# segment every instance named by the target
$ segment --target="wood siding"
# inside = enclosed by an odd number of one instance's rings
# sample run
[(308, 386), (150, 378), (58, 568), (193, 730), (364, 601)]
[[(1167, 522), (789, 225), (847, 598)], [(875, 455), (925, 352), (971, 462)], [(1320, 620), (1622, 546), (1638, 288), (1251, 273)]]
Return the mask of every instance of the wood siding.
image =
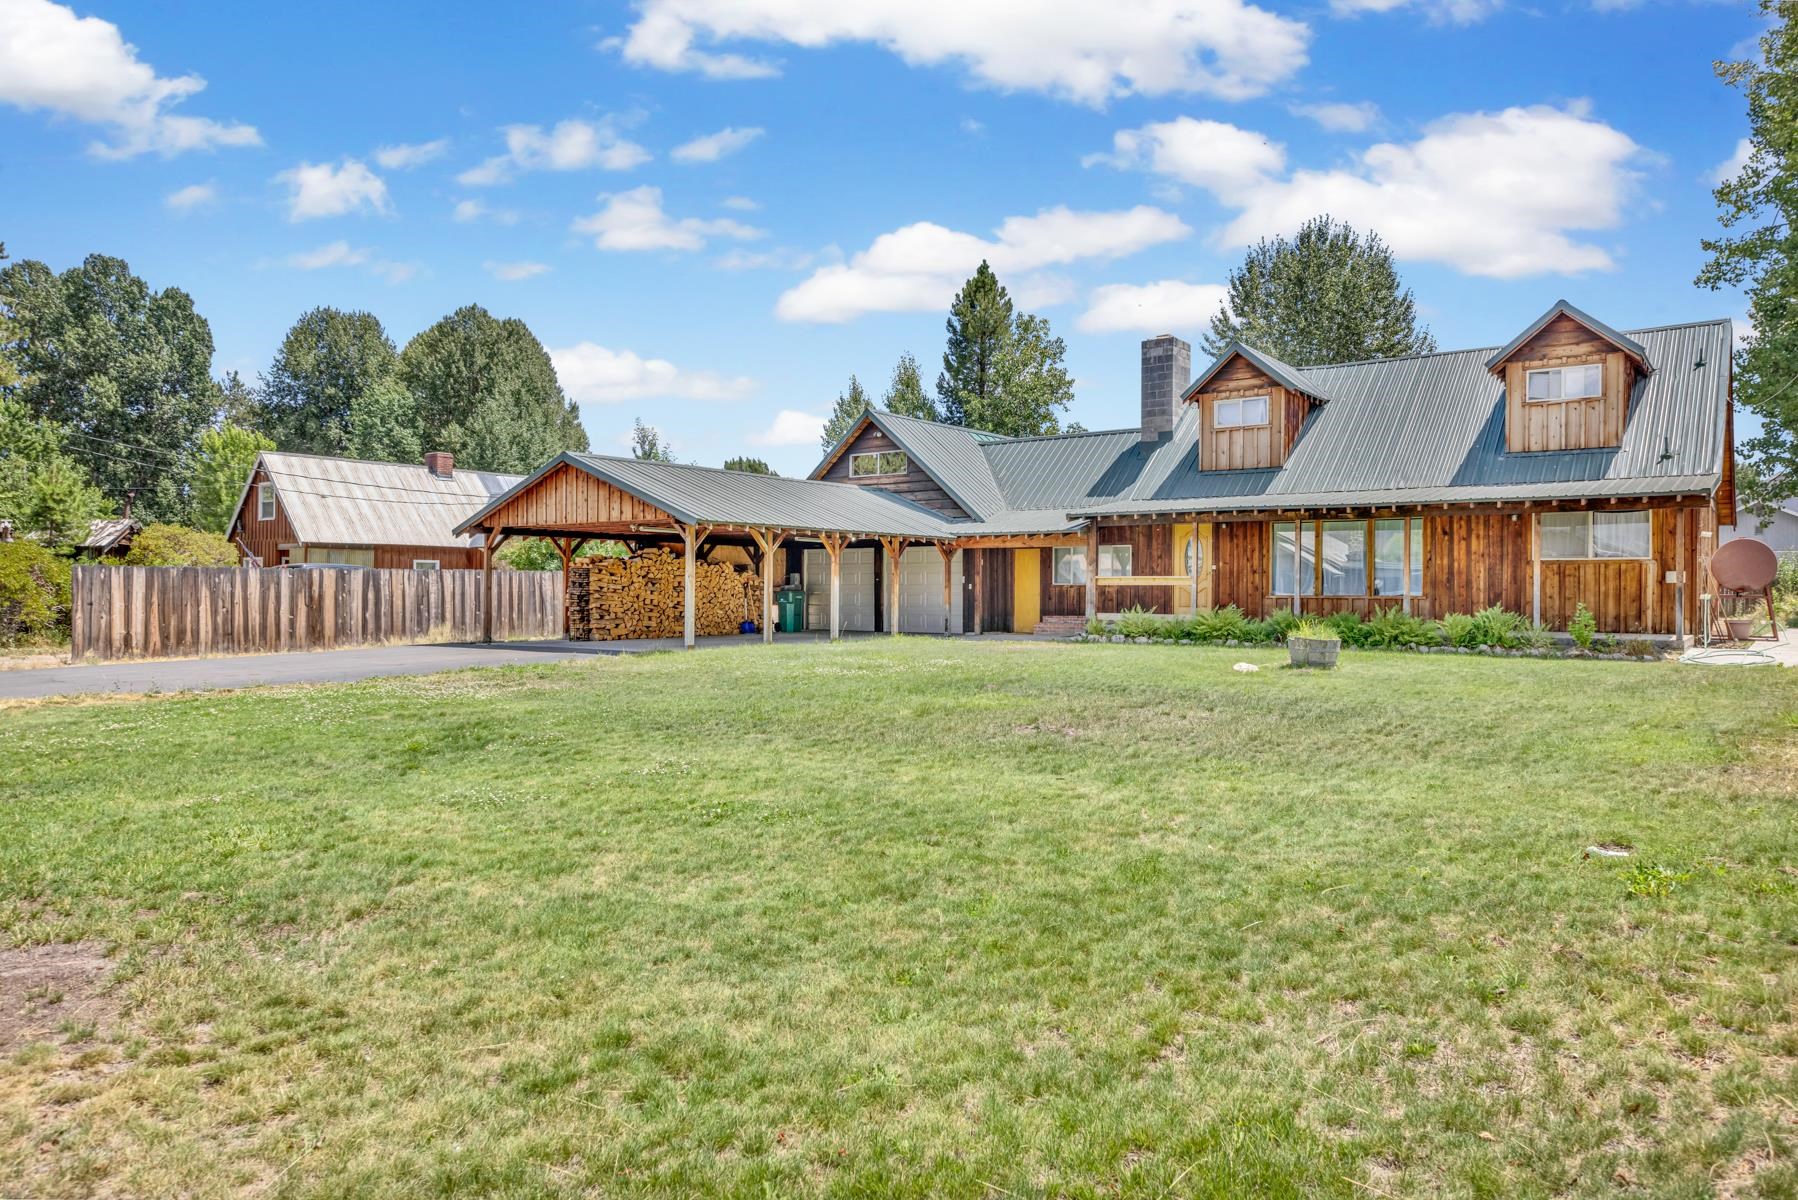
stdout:
[[(1177, 573), (1173, 552), (1174, 529), (1172, 525), (1142, 525), (1100, 526), (1099, 545), (1129, 544), (1132, 548), (1132, 571), (1134, 576), (1167, 576)], [(1113, 614), (1138, 605), (1162, 614), (1175, 612), (1176, 588), (1170, 585), (1127, 585), (1098, 580), (1098, 611)], [(1084, 616), (1086, 586), (1053, 584), (1053, 552), (1047, 549), (1040, 554), (1039, 572), (1042, 616)]]
[(869, 422), (828, 467), (820, 479), (875, 488), (902, 496), (917, 503), (956, 517), (965, 517), (970, 515), (908, 454), (908, 469), (903, 475), (854, 477), (850, 474), (852, 456), (864, 453), (904, 453), (900, 447)]
[[(310, 650), (401, 641), (467, 641), (482, 636), (482, 575), (466, 571), (246, 568), (143, 568), (106, 566), (74, 568), (71, 641), (73, 661)], [(493, 573), (495, 639), (560, 637), (562, 628), (562, 572), (505, 571)]]
[(247, 552), (257, 558), (264, 567), (277, 567), (285, 560), (281, 546), (294, 543), (296, 539), (276, 488), (277, 498), (274, 519), (266, 521), (258, 519), (258, 486), (269, 481), (266, 471), (258, 467), (253, 474), (251, 484), (230, 528), (234, 544), (238, 546), (240, 556)]
[[(1519, 348), (1503, 365), (1505, 385), (1507, 448), (1510, 452), (1541, 452), (1618, 446), (1621, 442), (1635, 375), (1634, 362), (1610, 343), (1563, 314)], [(1553, 402), (1532, 402), (1527, 399), (1527, 372), (1532, 369), (1595, 363), (1603, 365), (1603, 387), (1599, 397)]]
[[(1191, 401), (1200, 405), (1200, 469), (1209, 471), (1276, 467), (1283, 464), (1295, 443), (1310, 403), (1306, 396), (1282, 388), (1239, 354), (1217, 372)], [(1218, 430), (1214, 427), (1216, 401), (1266, 395), (1268, 402), (1268, 421), (1266, 425)]]
[(660, 508), (568, 464), (562, 464), (489, 515), (484, 523), (491, 527), (551, 530), (567, 532), (623, 532), (634, 524), (670, 526), (675, 519)]
[(1266, 615), (1271, 566), (1270, 527), (1267, 522), (1222, 522), (1215, 525), (1214, 600), (1216, 607), (1236, 606), (1250, 616), (1258, 618)]

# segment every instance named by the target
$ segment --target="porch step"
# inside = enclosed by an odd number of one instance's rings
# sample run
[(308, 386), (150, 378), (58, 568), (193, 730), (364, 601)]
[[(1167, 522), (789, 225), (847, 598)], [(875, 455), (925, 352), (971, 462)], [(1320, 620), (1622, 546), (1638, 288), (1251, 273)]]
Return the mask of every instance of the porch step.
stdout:
[(1036, 636), (1065, 637), (1080, 633), (1085, 629), (1085, 618), (1081, 616), (1049, 616), (1041, 619), (1034, 628), (1033, 632)]

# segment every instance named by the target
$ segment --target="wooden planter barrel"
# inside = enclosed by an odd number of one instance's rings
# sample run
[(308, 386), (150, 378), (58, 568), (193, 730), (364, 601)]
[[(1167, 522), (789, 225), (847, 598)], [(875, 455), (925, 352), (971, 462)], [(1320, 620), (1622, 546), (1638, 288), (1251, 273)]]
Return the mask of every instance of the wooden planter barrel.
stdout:
[(1338, 638), (1323, 639), (1289, 636), (1286, 641), (1291, 665), (1295, 667), (1329, 669), (1336, 667), (1341, 643)]

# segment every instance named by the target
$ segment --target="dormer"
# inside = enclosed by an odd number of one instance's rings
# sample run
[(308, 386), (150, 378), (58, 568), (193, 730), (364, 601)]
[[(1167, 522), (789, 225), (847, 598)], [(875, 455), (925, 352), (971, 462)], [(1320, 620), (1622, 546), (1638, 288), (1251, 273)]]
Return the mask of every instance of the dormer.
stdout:
[(1506, 450), (1513, 453), (1578, 450), (1620, 446), (1629, 414), (1630, 399), (1637, 379), (1653, 373), (1654, 367), (1643, 346), (1562, 299), (1486, 362), (1487, 368), (1504, 381)]
[(1199, 409), (1199, 470), (1206, 471), (1277, 468), (1285, 464), (1310, 408), (1324, 400), (1316, 384), (1301, 371), (1241, 343), (1233, 342), (1187, 389), (1182, 398)]

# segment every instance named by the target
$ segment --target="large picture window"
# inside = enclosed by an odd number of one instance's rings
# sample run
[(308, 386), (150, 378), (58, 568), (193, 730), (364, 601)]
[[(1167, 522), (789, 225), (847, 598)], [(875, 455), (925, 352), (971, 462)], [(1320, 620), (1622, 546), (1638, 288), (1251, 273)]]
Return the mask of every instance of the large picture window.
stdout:
[(1128, 544), (1100, 545), (1098, 553), (1098, 573), (1101, 578), (1113, 578), (1128, 577), (1133, 574), (1133, 547)]
[(1424, 520), (1398, 519), (1309, 522), (1276, 522), (1272, 524), (1271, 567), (1273, 595), (1350, 597), (1363, 596), (1398, 598), (1423, 594)]
[(907, 455), (903, 452), (862, 453), (852, 454), (850, 460), (850, 473), (852, 477), (859, 477), (889, 475), (902, 475), (906, 473), (909, 465)]
[(1652, 535), (1650, 514), (1644, 510), (1623, 512), (1589, 512), (1545, 513), (1539, 519), (1541, 557), (1545, 559), (1646, 559), (1652, 554)]
[(1527, 371), (1527, 400), (1535, 402), (1548, 402), (1597, 397), (1603, 394), (1602, 364), (1593, 363)]
[(1084, 550), (1076, 547), (1057, 547), (1052, 550), (1052, 583), (1058, 586), (1083, 586), (1087, 581), (1087, 572)]

